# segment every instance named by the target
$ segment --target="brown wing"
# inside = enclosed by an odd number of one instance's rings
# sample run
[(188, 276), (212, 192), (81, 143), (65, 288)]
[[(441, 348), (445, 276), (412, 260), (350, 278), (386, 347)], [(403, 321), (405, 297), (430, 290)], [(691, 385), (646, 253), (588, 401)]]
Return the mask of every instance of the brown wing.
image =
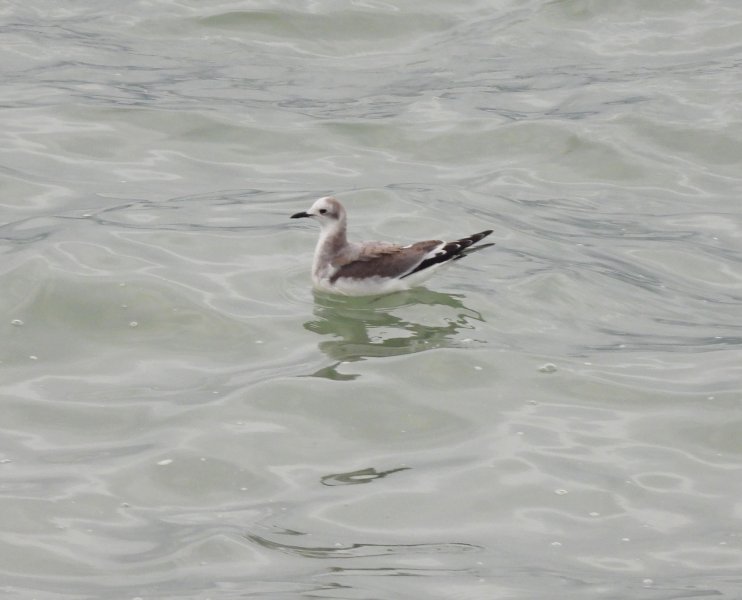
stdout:
[(340, 266), (330, 279), (333, 283), (340, 278), (363, 278), (376, 276), (385, 277), (399, 277), (413, 269), (423, 261), (428, 253), (443, 242), (436, 240), (430, 240), (415, 243), (409, 246), (387, 245), (372, 245), (365, 247), (359, 257)]

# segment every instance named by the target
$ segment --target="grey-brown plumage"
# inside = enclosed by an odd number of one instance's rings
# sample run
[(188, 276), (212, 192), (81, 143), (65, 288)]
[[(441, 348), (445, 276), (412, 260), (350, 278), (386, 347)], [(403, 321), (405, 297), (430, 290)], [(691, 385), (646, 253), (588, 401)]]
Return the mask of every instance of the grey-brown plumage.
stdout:
[(314, 258), (312, 274), (314, 284), (316, 288), (352, 295), (361, 295), (390, 292), (411, 288), (428, 278), (441, 266), (461, 258), (470, 252), (493, 245), (489, 244), (473, 249), (469, 248), (493, 232), (488, 230), (454, 241), (429, 240), (403, 246), (384, 242), (370, 242), (358, 243), (348, 242), (346, 234), (347, 217), (343, 207), (334, 197), (325, 197), (316, 201), (308, 211), (293, 214), (292, 218), (312, 217), (318, 220), (322, 227)]

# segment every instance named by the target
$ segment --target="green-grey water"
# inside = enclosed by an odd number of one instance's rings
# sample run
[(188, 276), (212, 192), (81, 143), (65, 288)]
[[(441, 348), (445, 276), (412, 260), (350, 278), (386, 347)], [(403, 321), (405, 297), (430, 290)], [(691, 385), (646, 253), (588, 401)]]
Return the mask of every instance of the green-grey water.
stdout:
[[(557, 0), (395, 1), (141, 0), (126, 2), (28, 0), (0, 8), (0, 597), (20, 600), (265, 598), (270, 599), (739, 599), (742, 593), (742, 8), (736, 0)], [(309, 274), (316, 228), (287, 218), (327, 193), (336, 195), (349, 208), (351, 237), (402, 241), (461, 236), (492, 227), (496, 246), (476, 253), (415, 291), (378, 298), (345, 298), (311, 292)]]

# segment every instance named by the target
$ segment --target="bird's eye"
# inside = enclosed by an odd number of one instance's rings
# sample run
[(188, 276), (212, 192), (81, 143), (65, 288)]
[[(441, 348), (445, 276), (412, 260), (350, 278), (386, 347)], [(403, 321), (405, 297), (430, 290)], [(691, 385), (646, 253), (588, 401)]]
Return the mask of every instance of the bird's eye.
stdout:
[(324, 209), (319, 209), (319, 213), (321, 214), (325, 214), (327, 213), (327, 209), (326, 209), (322, 208)]

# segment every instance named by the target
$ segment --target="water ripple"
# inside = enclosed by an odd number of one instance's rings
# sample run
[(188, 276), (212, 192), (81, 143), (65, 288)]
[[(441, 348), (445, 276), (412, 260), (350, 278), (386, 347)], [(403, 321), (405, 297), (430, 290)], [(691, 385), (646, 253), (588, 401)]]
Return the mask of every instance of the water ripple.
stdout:
[[(558, 1), (436, 3), (412, 8), (386, 1), (270, 3), (155, 0), (137, 5), (38, 1), (3, 5), (0, 237), (0, 392), (3, 408), (0, 441), (0, 577), (5, 595), (22, 598), (266, 598), (605, 597), (648, 599), (740, 595), (739, 513), (742, 263), (739, 219), (741, 7), (731, 0), (641, 3)], [(497, 245), (431, 280), (430, 288), (373, 299), (336, 298), (311, 292), (309, 272), (317, 231), (287, 218), (315, 197), (336, 193), (349, 207), (351, 234), (356, 239), (441, 238), (491, 228)]]

